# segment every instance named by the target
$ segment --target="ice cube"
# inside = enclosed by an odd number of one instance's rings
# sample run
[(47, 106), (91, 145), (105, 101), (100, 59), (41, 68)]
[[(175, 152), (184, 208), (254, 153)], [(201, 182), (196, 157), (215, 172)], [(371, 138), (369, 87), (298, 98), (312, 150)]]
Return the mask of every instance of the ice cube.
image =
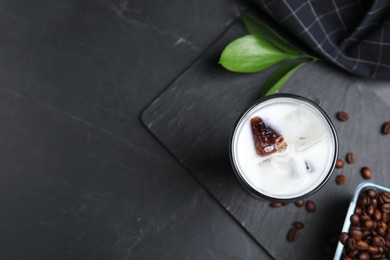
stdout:
[(268, 193), (273, 194), (281, 194), (286, 192), (290, 189), (296, 185), (301, 185), (306, 179), (305, 175), (307, 171), (305, 162), (301, 159), (291, 155), (272, 155), (267, 159), (260, 162), (254, 164), (255, 169), (251, 172), (258, 176), (253, 176), (256, 180), (256, 184), (259, 188), (266, 189)]
[(326, 133), (325, 133), (321, 127), (323, 123), (317, 118), (312, 115), (306, 111), (298, 109), (290, 113), (286, 117), (286, 123), (288, 130), (288, 132), (284, 134), (289, 145), (292, 145), (297, 152), (305, 150), (311, 146), (327, 137)]

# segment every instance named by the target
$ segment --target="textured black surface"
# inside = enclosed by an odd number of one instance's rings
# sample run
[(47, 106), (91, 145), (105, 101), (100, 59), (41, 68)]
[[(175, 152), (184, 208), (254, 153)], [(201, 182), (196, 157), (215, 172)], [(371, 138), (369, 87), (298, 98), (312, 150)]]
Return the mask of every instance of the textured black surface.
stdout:
[[(143, 114), (143, 120), (145, 124), (179, 160), (183, 165), (189, 169), (242, 225), (277, 259), (325, 259), (333, 257), (325, 254), (324, 249), (333, 235), (338, 236), (350, 198), (356, 185), (362, 181), (359, 170), (362, 166), (370, 166), (374, 173), (373, 181), (389, 186), (390, 180), (388, 171), (390, 163), (388, 159), (390, 140), (388, 136), (380, 135), (380, 126), (385, 120), (389, 120), (389, 108), (378, 96), (368, 89), (370, 82), (364, 82), (333, 69), (322, 63), (308, 64), (295, 73), (283, 88), (283, 92), (295, 93), (320, 102), (321, 107), (327, 112), (333, 121), (338, 132), (340, 141), (340, 157), (344, 158), (347, 152), (351, 151), (356, 154), (356, 163), (337, 170), (324, 188), (311, 197), (317, 204), (317, 212), (310, 214), (292, 204), (276, 209), (270, 208), (268, 202), (256, 199), (249, 195), (238, 183), (229, 164), (228, 151), (229, 136), (235, 122), (246, 106), (256, 100), (259, 96), (261, 86), (271, 71), (254, 74), (238, 74), (230, 73), (216, 66), (220, 52), (227, 43), (245, 32), (241, 24), (237, 23), (192, 66), (184, 73), (159, 97), (151, 105)], [(305, 227), (298, 242), (291, 244), (287, 243), (286, 236), (291, 224), (297, 220), (304, 221)], [(350, 120), (342, 123), (335, 120), (335, 113), (342, 110), (350, 113)], [(335, 185), (335, 177), (342, 173), (346, 175), (346, 185), (340, 186)]]
[(3, 0), (0, 4), (0, 144), (1, 148), (0, 165), (0, 259), (180, 259), (268, 259), (260, 247), (209, 194), (150, 134), (139, 122), (139, 113), (225, 30), (237, 16), (244, 4), (234, 1), (173, 0), (169, 1), (133, 0), (67, 0), (51, 1)]

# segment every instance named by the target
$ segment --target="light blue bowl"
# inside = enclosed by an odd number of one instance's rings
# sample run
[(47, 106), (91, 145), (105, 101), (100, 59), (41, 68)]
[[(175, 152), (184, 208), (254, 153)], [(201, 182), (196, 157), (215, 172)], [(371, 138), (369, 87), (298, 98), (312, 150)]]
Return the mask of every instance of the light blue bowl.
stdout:
[[(359, 194), (363, 191), (369, 189), (373, 189), (379, 192), (390, 192), (390, 188), (385, 187), (375, 184), (371, 182), (364, 182), (359, 184), (356, 188), (354, 192), (354, 195), (350, 203), (346, 216), (342, 230), (342, 232), (344, 232), (348, 233), (351, 224), (350, 221), (350, 217), (354, 212), (358, 198)], [(334, 260), (340, 260), (344, 246), (339, 240), (337, 248), (335, 253)]]

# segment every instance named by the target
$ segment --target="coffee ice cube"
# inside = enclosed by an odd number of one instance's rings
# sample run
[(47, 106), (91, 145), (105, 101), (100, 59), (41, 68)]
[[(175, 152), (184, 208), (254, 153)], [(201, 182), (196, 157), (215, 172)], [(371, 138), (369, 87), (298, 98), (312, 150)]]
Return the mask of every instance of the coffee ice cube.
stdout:
[(269, 126), (265, 124), (265, 122), (259, 117), (253, 117), (250, 121), (255, 148), (258, 155), (262, 156), (266, 156), (274, 153), (283, 151), (287, 148), (287, 144), (282, 136), (277, 132)]

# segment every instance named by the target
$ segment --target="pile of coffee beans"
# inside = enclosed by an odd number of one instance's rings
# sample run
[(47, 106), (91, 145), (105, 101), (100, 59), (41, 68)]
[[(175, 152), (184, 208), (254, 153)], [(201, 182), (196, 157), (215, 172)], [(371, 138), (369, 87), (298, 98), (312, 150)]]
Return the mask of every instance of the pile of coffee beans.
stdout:
[(368, 189), (360, 193), (354, 213), (350, 217), (351, 224), (348, 233), (344, 232), (340, 235), (340, 241), (344, 246), (342, 257), (342, 259), (390, 259), (390, 192), (379, 192), (373, 189)]

